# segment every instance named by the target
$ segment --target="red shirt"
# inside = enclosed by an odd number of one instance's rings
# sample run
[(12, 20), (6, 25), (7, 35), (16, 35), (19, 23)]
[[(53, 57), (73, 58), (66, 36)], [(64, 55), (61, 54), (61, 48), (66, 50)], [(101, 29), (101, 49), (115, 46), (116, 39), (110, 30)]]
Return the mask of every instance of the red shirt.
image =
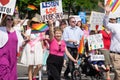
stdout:
[(103, 37), (104, 49), (109, 49), (110, 48), (111, 40), (111, 33), (108, 33), (104, 30), (102, 30), (98, 33), (101, 33)]

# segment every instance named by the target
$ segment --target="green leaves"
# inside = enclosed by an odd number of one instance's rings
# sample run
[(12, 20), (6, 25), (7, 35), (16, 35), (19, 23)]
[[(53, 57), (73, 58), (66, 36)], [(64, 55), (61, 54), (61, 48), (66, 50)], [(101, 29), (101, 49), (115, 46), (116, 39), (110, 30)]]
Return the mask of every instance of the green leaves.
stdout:
[[(75, 12), (72, 14), (78, 14), (79, 11), (90, 11), (94, 10), (97, 11), (99, 6), (98, 5), (98, 1), (100, 1), (104, 3), (104, 0), (62, 0), (63, 11), (67, 12), (66, 11), (68, 12), (69, 8), (72, 10), (70, 11)], [(26, 9), (28, 5), (28, 4), (32, 4), (36, 6), (38, 9), (38, 11), (35, 12), (39, 13), (40, 11), (39, 12), (40, 8), (39, 10), (40, 7), (40, 2), (53, 1), (55, 0), (17, 0), (17, 4), (21, 13), (25, 13)], [(70, 5), (70, 7), (68, 6)]]

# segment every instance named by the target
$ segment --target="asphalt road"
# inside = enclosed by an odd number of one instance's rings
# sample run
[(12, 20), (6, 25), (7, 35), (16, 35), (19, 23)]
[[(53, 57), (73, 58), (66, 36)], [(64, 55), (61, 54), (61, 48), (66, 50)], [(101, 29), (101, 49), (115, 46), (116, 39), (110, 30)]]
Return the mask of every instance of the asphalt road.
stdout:
[[(28, 67), (23, 65), (24, 64), (19, 63), (17, 64), (18, 76), (18, 80), (28, 80), (28, 72), (27, 71)], [(45, 72), (43, 69), (42, 74), (43, 72), (41, 80), (46, 80), (47, 80), (47, 75), (46, 70)], [(63, 75), (65, 68), (63, 68), (61, 78), (61, 80), (65, 80), (63, 77)], [(89, 80), (88, 77), (84, 76), (82, 76), (82, 80)], [(109, 74), (111, 75), (111, 80), (113, 80), (114, 74), (114, 73)], [(39, 77), (39, 73), (37, 77), (36, 75), (37, 79), (38, 80), (40, 80)]]

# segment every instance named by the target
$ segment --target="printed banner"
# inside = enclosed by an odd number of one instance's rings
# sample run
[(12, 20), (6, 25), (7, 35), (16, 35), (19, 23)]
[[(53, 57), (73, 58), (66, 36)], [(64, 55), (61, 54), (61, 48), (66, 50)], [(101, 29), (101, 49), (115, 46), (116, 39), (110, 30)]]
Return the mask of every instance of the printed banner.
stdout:
[(88, 36), (88, 44), (89, 50), (99, 49), (104, 47), (102, 34), (96, 34)]
[(13, 14), (15, 10), (16, 0), (0, 0), (0, 13), (8, 14), (9, 15), (13, 15)]
[(60, 0), (56, 0), (58, 1), (54, 1), (44, 2), (40, 3), (40, 11), (41, 15), (40, 18), (42, 22), (47, 21), (52, 19), (53, 20), (62, 19), (63, 17), (62, 3), (62, 1)]

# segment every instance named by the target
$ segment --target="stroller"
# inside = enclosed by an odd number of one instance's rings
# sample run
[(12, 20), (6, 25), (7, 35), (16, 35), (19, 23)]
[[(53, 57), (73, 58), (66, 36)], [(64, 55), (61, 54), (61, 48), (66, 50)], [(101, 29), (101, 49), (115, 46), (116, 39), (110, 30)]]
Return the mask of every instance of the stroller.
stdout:
[(84, 56), (84, 61), (82, 62), (80, 66), (83, 74), (85, 74), (85, 75), (90, 77), (90, 79), (88, 80), (105, 80), (104, 71), (99, 65), (100, 72), (99, 70), (99, 73), (89, 61), (90, 56), (86, 57), (84, 54), (83, 58)]

